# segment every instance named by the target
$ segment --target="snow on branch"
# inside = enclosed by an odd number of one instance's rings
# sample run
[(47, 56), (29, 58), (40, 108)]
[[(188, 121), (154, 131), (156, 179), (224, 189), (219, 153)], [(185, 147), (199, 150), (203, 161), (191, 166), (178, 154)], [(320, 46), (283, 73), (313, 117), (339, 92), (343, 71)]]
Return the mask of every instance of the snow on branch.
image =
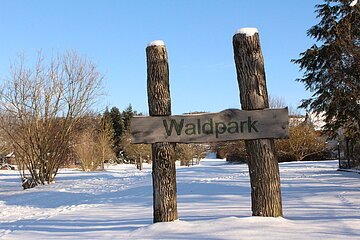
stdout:
[(357, 4), (358, 0), (353, 0), (350, 4), (351, 7), (353, 7)]

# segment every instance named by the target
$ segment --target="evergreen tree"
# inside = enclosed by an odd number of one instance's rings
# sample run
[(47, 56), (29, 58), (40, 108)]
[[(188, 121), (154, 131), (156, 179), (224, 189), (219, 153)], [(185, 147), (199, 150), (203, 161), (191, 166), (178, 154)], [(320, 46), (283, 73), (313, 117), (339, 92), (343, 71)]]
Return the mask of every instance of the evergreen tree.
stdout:
[(108, 108), (109, 107), (106, 107), (104, 112), (103, 113), (101, 117), (102, 119), (102, 121), (109, 122), (112, 126), (112, 120), (110, 112)]
[(120, 155), (121, 149), (121, 138), (124, 131), (124, 126), (122, 118), (122, 116), (119, 109), (116, 107), (112, 107), (110, 111), (110, 116), (111, 122), (113, 129), (113, 140), (114, 145), (113, 148), (115, 152), (117, 157), (121, 156)]
[(137, 112), (133, 110), (131, 104), (129, 104), (129, 105), (122, 113), (122, 117), (124, 126), (124, 130), (129, 130), (130, 128), (130, 124), (132, 117), (137, 116), (141, 116), (142, 114)]
[(300, 58), (292, 61), (300, 66), (300, 70), (304, 70), (304, 75), (299, 81), (305, 84), (306, 89), (314, 93), (311, 98), (303, 100), (300, 107), (305, 108), (319, 114), (324, 114), (326, 124), (324, 127), (331, 137), (335, 137), (339, 128), (343, 128), (347, 137), (354, 137), (359, 134), (360, 122), (360, 15), (359, 17), (360, 7), (358, 1), (340, 0), (326, 0), (323, 4), (316, 5), (316, 9), (317, 17), (321, 20), (318, 24), (310, 28), (307, 33), (310, 37), (314, 38), (318, 44), (315, 44), (304, 52), (300, 54)]
[(131, 104), (129, 104), (129, 106), (122, 112), (122, 116), (124, 125), (124, 129), (126, 130), (129, 129), (130, 125), (130, 121), (134, 114), (133, 111)]

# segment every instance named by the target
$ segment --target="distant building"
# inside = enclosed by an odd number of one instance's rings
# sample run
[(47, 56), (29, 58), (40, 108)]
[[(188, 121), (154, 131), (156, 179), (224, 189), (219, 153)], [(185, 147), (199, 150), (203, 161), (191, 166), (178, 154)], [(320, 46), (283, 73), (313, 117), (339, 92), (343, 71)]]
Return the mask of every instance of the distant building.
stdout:
[(289, 115), (289, 125), (292, 126), (296, 126), (305, 122), (306, 122), (306, 116), (300, 115)]
[(325, 119), (324, 114), (320, 113), (321, 114), (309, 113), (307, 114), (308, 120), (311, 124), (313, 124), (315, 130), (318, 131), (322, 131), (325, 124)]
[(291, 126), (295, 126), (299, 124), (305, 123), (305, 122), (313, 125), (315, 130), (318, 131), (322, 131), (325, 124), (325, 117), (322, 115), (324, 114), (307, 113), (304, 117), (304, 115), (290, 115), (289, 118), (289, 125)]

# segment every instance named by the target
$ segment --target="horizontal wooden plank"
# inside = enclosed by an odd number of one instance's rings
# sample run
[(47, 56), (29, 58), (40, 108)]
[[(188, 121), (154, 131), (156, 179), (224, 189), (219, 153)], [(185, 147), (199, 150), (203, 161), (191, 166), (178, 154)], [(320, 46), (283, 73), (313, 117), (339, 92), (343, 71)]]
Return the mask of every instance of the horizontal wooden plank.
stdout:
[(283, 109), (271, 109), (247, 111), (236, 109), (228, 109), (218, 113), (211, 113), (187, 115), (164, 116), (150, 117), (134, 117), (131, 122), (131, 129), (132, 143), (176, 142), (181, 143), (193, 143), (214, 142), (245, 139), (285, 138), (289, 137), (289, 131), (288, 108)]

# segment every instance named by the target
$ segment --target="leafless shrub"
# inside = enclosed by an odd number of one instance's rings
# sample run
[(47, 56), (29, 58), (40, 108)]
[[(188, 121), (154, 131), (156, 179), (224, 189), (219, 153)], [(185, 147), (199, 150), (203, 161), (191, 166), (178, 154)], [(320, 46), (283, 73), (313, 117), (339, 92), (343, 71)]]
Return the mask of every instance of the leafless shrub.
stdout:
[(72, 52), (54, 57), (48, 61), (40, 54), (34, 67), (27, 67), (22, 58), (12, 66), (10, 78), (0, 87), (0, 108), (1, 114), (0, 127), (5, 133), (15, 153), (22, 177), (25, 177), (26, 173), (30, 173), (34, 181), (39, 184), (50, 183), (54, 180), (59, 168), (67, 159), (70, 152), (68, 147), (71, 146), (74, 127), (83, 115), (90, 110), (100, 93), (102, 76), (92, 63)]

